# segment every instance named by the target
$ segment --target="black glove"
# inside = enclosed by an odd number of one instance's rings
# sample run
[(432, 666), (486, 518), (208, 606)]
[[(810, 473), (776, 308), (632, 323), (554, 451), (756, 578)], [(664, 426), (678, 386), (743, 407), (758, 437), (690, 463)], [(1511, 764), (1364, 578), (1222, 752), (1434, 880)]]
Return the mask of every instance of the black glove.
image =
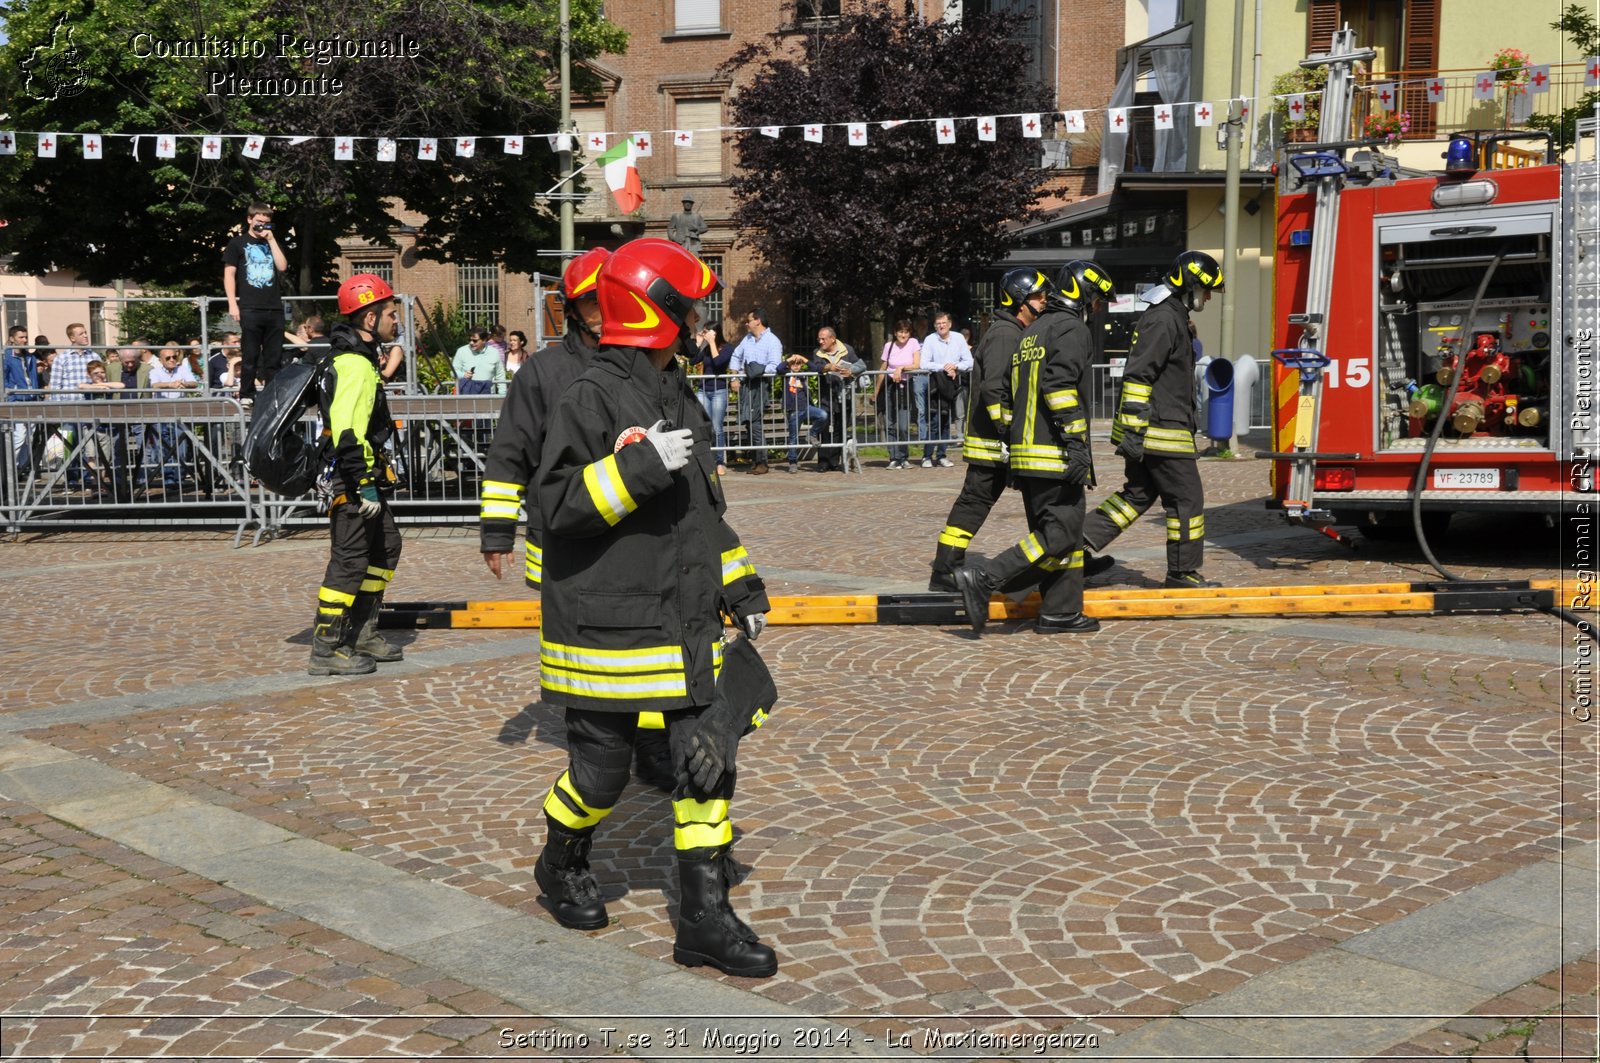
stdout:
[(679, 782), (704, 794), (714, 793), (726, 774), (734, 769), (739, 739), (764, 723), (775, 703), (777, 692), (772, 676), (750, 640), (741, 638), (730, 644), (725, 651), (711, 706), (699, 715), (695, 731), (689, 737), (687, 761), (677, 769)]
[(1092, 454), (1089, 444), (1081, 438), (1072, 438), (1067, 441), (1064, 448), (1067, 456), (1066, 469), (1066, 479), (1068, 483), (1085, 487), (1094, 485), (1094, 472)]
[(1132, 461), (1140, 461), (1144, 458), (1145, 450), (1145, 440), (1144, 433), (1125, 428), (1120, 441), (1116, 447), (1116, 453)]

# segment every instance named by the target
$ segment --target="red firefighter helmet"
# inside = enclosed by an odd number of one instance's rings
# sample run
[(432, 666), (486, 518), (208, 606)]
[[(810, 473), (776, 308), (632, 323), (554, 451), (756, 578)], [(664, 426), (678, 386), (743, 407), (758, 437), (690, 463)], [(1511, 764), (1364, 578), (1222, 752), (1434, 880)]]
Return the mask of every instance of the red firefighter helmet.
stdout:
[(722, 286), (718, 277), (703, 261), (676, 243), (660, 238), (640, 238), (623, 245), (606, 260), (598, 279), (598, 292), (602, 323), (601, 342), (605, 344), (659, 349), (668, 347), (686, 335), (686, 320), (699, 301)]
[(572, 259), (564, 270), (562, 281), (562, 294), (568, 306), (585, 295), (595, 295), (599, 273), (603, 265), (610, 255), (609, 251), (602, 247), (595, 247)]
[(339, 313), (346, 315), (354, 314), (371, 305), (393, 297), (395, 293), (388, 283), (381, 278), (371, 273), (359, 273), (352, 276), (341, 284), (337, 294)]

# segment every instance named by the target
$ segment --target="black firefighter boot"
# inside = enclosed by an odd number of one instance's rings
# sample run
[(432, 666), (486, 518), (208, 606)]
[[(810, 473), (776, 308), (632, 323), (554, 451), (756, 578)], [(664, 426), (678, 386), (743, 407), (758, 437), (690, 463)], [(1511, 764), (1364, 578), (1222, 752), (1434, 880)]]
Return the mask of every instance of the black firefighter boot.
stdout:
[(554, 918), (564, 927), (580, 930), (598, 930), (608, 925), (608, 915), (597, 883), (589, 867), (588, 857), (593, 837), (593, 828), (574, 830), (547, 818), (548, 839), (535, 867), (535, 879), (547, 900)]
[(931, 564), (932, 571), (928, 587), (929, 592), (959, 593), (959, 589), (955, 581), (954, 572), (965, 563), (965, 550), (941, 542), (937, 545), (935, 558)]
[(320, 612), (314, 624), (308, 674), (314, 676), (339, 676), (368, 674), (376, 671), (376, 663), (369, 657), (357, 651), (352, 644), (354, 630), (350, 614), (342, 611), (336, 618), (327, 617)]
[(710, 965), (727, 974), (743, 977), (762, 978), (774, 975), (778, 966), (775, 951), (760, 942), (755, 932), (734, 914), (728, 899), (732, 869), (727, 845), (715, 848), (684, 850), (677, 854), (681, 890), (679, 918), (673, 957), (678, 964), (691, 967)]
[(397, 662), (403, 660), (403, 650), (398, 646), (389, 642), (377, 633), (377, 622), (384, 594), (379, 593), (358, 593), (351, 611), (351, 621), (356, 627), (354, 649), (380, 663)]

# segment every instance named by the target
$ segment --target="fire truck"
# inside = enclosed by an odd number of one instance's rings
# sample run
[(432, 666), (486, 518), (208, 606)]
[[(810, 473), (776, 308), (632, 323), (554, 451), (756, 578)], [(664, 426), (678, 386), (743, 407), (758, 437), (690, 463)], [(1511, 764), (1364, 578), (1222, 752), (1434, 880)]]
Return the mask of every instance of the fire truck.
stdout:
[(1272, 500), (1291, 520), (1337, 537), (1333, 524), (1354, 524), (1374, 539), (1410, 535), (1417, 496), (1426, 533), (1439, 533), (1456, 512), (1504, 510), (1558, 514), (1594, 500), (1592, 464), (1600, 438), (1596, 425), (1597, 328), (1600, 324), (1600, 183), (1594, 119), (1584, 121), (1573, 157), (1559, 162), (1552, 151), (1528, 149), (1525, 132), (1459, 137), (1438, 173), (1403, 172), (1378, 152), (1347, 141), (1287, 156), (1280, 183), (1276, 231), (1273, 405)]

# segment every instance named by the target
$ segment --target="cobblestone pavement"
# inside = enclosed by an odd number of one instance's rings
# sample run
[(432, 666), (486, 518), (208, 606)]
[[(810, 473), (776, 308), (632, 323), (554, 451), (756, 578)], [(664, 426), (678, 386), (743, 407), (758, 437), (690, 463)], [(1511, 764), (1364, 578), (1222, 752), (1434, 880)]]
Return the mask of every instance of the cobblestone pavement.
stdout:
[[(751, 870), (734, 898), (783, 961), (779, 976), (761, 983), (693, 972), (737, 1000), (905, 1032), (929, 1023), (996, 1034), (1079, 1031), (1108, 1046), (1343, 950), (1596, 840), (1595, 728), (1571, 714), (1572, 629), (1544, 615), (1108, 621), (1094, 637), (1036, 636), (1028, 624), (994, 624), (980, 641), (958, 627), (772, 627), (760, 641), (782, 691), (774, 720), (742, 747), (736, 855)], [(236, 551), (219, 535), (172, 533), (32, 535), (0, 547), (0, 584), (10, 611), (0, 729), (63, 757), (135, 776), (177, 801), (227, 812), (539, 923), (566, 947), (619, 950), (669, 967), (676, 897), (667, 799), (633, 787), (601, 829), (595, 855), (614, 921), (596, 935), (567, 935), (548, 922), (533, 882), (544, 792), (565, 761), (562, 717), (539, 702), (532, 631), (407, 631), (408, 661), (357, 680), (313, 680), (302, 674), (325, 545), (312, 534)], [(460, 1055), (627, 1059), (613, 1050), (504, 1048), (498, 1031), (534, 1021), (576, 1039), (580, 1028), (460, 969), (446, 970), (116, 841), (46, 801), (16, 796), (0, 770), (0, 1054), (22, 1056)], [(962, 468), (818, 475), (729, 476), (730, 516), (774, 593), (919, 591)], [(1591, 941), (1493, 940), (1528, 969), (1502, 988), (1362, 1050), (1395, 1057), (1590, 1058), (1594, 1054), (1595, 954)], [(1411, 546), (1367, 543), (1356, 553), (1265, 511), (1265, 463), (1206, 461), (1208, 575), (1234, 585), (1435, 579)], [(495, 582), (477, 555), (475, 530), (409, 528), (392, 599), (518, 599), (521, 584)], [(1559, 576), (1563, 545), (1535, 520), (1460, 520), (1440, 559), (1465, 576)], [(1156, 511), (1110, 549), (1124, 563), (1096, 585), (1155, 587), (1164, 572), (1164, 525)], [(1022, 532), (1021, 503), (1011, 495), (974, 541), (974, 552), (995, 554)], [(1101, 452), (1103, 497), (1119, 463)]]

